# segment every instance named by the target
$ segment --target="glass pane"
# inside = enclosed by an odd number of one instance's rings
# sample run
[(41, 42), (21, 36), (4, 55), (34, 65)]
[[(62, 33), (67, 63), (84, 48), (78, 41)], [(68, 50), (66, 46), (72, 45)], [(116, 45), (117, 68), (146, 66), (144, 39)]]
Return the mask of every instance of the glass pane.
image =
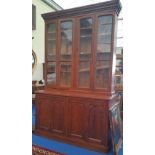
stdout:
[(104, 44), (108, 43), (111, 43), (111, 35), (98, 35), (98, 43), (102, 43), (100, 44), (104, 43), (102, 44), (106, 43)]
[[(111, 48), (112, 32), (112, 16), (100, 16), (98, 19), (98, 26), (97, 41), (97, 54), (96, 52), (97, 56), (96, 55), (97, 59), (97, 60), (101, 60), (102, 57), (102, 59), (102, 60), (106, 60), (103, 57), (104, 55), (101, 53), (106, 53), (111, 52)], [(100, 59), (98, 59), (101, 54), (103, 56), (101, 57), (100, 58)]]
[(47, 68), (47, 84), (50, 85), (55, 85), (56, 83), (56, 63), (54, 62), (49, 62)]
[(56, 26), (53, 22), (52, 24), (48, 24), (48, 33), (51, 33), (54, 32), (52, 33), (56, 32)]
[(111, 52), (111, 44), (104, 44), (98, 43), (97, 48), (97, 53), (101, 53), (106, 52), (104, 53), (108, 52)]
[(121, 47), (117, 47), (116, 52), (116, 54), (123, 54), (123, 48)]
[(98, 61), (96, 62), (96, 66), (95, 81), (95, 88), (108, 88), (109, 84), (109, 70), (110, 66), (109, 61)]
[(92, 35), (92, 29), (90, 28), (86, 29), (81, 29), (80, 32), (80, 37), (87, 37)]
[(60, 65), (60, 85), (63, 86), (70, 86), (71, 84), (71, 62), (61, 62)]
[(47, 52), (47, 57), (48, 61), (52, 61), (56, 59), (56, 41), (55, 40), (51, 41), (49, 39), (48, 43)]
[(80, 52), (79, 50), (80, 54), (79, 52), (80, 56), (80, 60), (90, 60), (91, 52), (91, 37), (84, 37), (86, 38), (83, 37), (81, 38), (80, 39)]
[(98, 52), (96, 56), (96, 60), (110, 60), (111, 57), (111, 53), (107, 53), (106, 51), (106, 53), (100, 52)]
[(90, 60), (91, 56), (91, 50), (92, 34), (92, 19), (90, 18), (84, 18), (86, 19), (81, 19), (80, 22), (80, 42), (79, 55), (79, 59), (82, 60), (86, 60), (86, 61)]
[(123, 61), (122, 60), (118, 60), (117, 58), (116, 62), (116, 66), (122, 66), (123, 65)]
[(71, 60), (72, 50), (72, 21), (65, 21), (67, 22), (62, 22), (61, 25), (61, 60), (65, 60), (66, 61)]
[(112, 16), (100, 16), (99, 19), (99, 24), (108, 24), (112, 23)]
[(117, 66), (116, 69), (116, 74), (123, 74), (123, 66)]
[(97, 30), (100, 32), (97, 32), (101, 35), (106, 35), (106, 34), (110, 35), (112, 30), (112, 24), (107, 24), (109, 25), (99, 25), (99, 29)]
[(88, 61), (82, 61), (84, 62), (79, 62), (79, 70), (78, 83), (78, 87), (81, 88), (89, 88), (90, 86), (90, 62)]
[(61, 22), (61, 28), (62, 32), (64, 30), (71, 30), (72, 28), (72, 21), (64, 21), (66, 22)]
[(121, 76), (115, 76), (115, 84), (122, 84), (123, 82), (123, 76), (119, 75)]
[(48, 33), (47, 38), (48, 36), (47, 49), (47, 57), (48, 61), (52, 61), (55, 60), (56, 56), (56, 26), (53, 22), (53, 24), (48, 24)]
[(90, 18), (84, 18), (86, 19), (81, 19), (80, 22), (80, 28), (88, 28), (92, 26), (92, 19)]

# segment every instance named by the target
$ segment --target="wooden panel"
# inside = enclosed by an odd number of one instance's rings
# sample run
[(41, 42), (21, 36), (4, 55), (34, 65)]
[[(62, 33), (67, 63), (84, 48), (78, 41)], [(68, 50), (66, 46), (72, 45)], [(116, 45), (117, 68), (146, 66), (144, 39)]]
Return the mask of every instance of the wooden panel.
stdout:
[(84, 133), (85, 117), (85, 105), (83, 101), (84, 100), (81, 100), (77, 98), (71, 98), (69, 99), (70, 107), (70, 111), (69, 116), (70, 114), (70, 119), (69, 126), (70, 124), (70, 129), (69, 133), (70, 135), (82, 138)]
[(107, 144), (107, 138), (108, 130), (107, 132), (108, 126), (108, 108), (107, 110), (104, 104), (102, 100), (102, 102), (100, 101), (101, 102), (94, 101), (94, 103), (89, 104), (88, 111), (88, 126), (87, 130), (88, 134), (88, 138), (89, 140), (94, 142)]
[(51, 110), (52, 112), (51, 123), (52, 121), (51, 128), (53, 132), (64, 133), (65, 131), (64, 125), (65, 121), (64, 122), (65, 115), (64, 117), (65, 113), (65, 97), (56, 97), (52, 96), (51, 99), (52, 106), (52, 110)]
[(44, 130), (50, 130), (50, 122), (51, 124), (50, 120), (51, 116), (51, 110), (50, 112), (51, 108), (50, 109), (51, 105), (48, 99), (49, 98), (37, 98), (37, 107), (38, 105), (37, 112), (37, 121), (36, 119), (37, 123), (37, 127)]

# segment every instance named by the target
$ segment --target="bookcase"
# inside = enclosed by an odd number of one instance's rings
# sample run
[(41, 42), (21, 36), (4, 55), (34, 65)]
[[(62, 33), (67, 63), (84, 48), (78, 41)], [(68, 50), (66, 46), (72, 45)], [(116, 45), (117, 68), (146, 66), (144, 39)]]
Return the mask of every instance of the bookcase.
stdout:
[(45, 89), (37, 92), (36, 99), (36, 122), (35, 133), (41, 135), (54, 139), (91, 149), (103, 152), (108, 152), (110, 143), (109, 138), (109, 107), (115, 104), (116, 98), (114, 86), (115, 86), (115, 67), (116, 63), (115, 58), (117, 23), (117, 17), (121, 9), (121, 5), (119, 0), (114, 0), (95, 4), (76, 8), (48, 13), (42, 15), (45, 22)]

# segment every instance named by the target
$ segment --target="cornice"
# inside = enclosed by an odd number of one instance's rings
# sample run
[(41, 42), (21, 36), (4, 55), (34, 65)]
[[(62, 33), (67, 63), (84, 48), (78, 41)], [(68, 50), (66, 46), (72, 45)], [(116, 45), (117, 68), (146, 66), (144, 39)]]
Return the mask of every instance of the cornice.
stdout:
[(44, 20), (49, 19), (53, 19), (65, 17), (69, 17), (78, 15), (83, 14), (96, 12), (107, 11), (113, 11), (118, 15), (120, 11), (122, 6), (121, 5), (120, 0), (111, 0), (113, 1), (109, 1), (95, 4), (89, 5), (84, 6), (70, 9), (62, 10), (54, 12), (43, 14), (42, 13), (42, 18), (43, 16)]

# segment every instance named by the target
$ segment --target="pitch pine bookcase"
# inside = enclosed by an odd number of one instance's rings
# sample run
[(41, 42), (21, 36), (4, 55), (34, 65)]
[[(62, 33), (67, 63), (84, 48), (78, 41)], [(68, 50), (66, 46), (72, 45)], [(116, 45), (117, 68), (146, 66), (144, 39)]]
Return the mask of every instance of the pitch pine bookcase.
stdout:
[(121, 9), (121, 5), (119, 0), (114, 0), (95, 4), (76, 8), (64, 10), (43, 14), (42, 16), (45, 22), (45, 89), (37, 92), (36, 97), (36, 116), (35, 133), (50, 138), (95, 150), (103, 152), (107, 152), (109, 148), (109, 107), (113, 104), (115, 104), (116, 97), (114, 88), (115, 66), (116, 59), (115, 57), (117, 24), (117, 17)]

